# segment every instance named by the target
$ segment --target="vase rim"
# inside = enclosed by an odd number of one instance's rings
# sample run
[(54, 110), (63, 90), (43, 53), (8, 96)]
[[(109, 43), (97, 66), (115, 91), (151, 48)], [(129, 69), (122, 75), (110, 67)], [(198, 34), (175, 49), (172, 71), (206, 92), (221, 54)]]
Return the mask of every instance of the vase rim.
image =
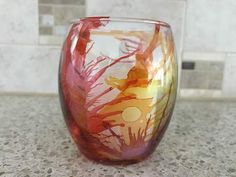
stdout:
[(124, 22), (141, 23), (154, 24), (158, 24), (162, 26), (167, 28), (171, 28), (171, 26), (166, 22), (158, 20), (151, 19), (139, 18), (122, 17), (117, 17), (101, 16), (91, 16), (87, 17), (84, 17), (76, 19), (74, 19), (70, 22), (72, 23), (76, 23), (80, 21), (80, 20), (93, 19), (100, 19), (102, 21), (120, 22)]

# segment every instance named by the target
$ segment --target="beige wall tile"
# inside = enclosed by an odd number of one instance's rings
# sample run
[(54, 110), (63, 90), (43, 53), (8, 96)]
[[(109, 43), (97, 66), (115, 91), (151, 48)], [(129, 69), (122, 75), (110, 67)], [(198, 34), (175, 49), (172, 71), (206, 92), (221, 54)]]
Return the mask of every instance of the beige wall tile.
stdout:
[(70, 24), (70, 22), (74, 19), (75, 19), (86, 16), (85, 15), (85, 7), (83, 6), (76, 6), (72, 7), (62, 6), (54, 6), (54, 13), (55, 25), (66, 25)]
[(39, 26), (53, 26), (54, 24), (54, 19), (53, 15), (40, 15), (39, 18)]
[(209, 80), (209, 82), (208, 89), (221, 90), (222, 88), (222, 80)]
[(209, 72), (208, 77), (210, 81), (221, 81), (222, 83), (223, 79), (223, 73), (224, 75), (223, 71), (221, 72)]
[(69, 28), (69, 26), (59, 25), (55, 26), (54, 27), (54, 35), (58, 36), (62, 36), (65, 37)]
[(209, 72), (216, 73), (216, 74), (219, 73), (223, 73), (224, 69), (224, 62), (210, 62), (209, 65)]
[(207, 61), (195, 61), (195, 70), (198, 71), (202, 71), (207, 72), (209, 68), (209, 62)]
[(53, 13), (52, 8), (52, 6), (44, 5), (39, 5), (39, 14), (42, 15), (46, 14), (49, 15)]
[(52, 35), (53, 33), (53, 28), (51, 27), (39, 27), (39, 31), (40, 35)]
[(197, 89), (207, 89), (208, 87), (208, 76), (206, 72), (190, 71), (183, 70), (181, 73), (181, 75), (180, 88), (184, 88), (188, 89), (186, 88)]

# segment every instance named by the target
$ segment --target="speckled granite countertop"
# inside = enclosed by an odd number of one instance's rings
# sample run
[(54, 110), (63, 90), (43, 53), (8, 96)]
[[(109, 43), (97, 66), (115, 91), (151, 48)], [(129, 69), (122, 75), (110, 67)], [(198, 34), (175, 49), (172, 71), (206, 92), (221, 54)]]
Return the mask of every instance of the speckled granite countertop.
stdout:
[(170, 125), (162, 141), (152, 156), (146, 160), (140, 163), (128, 166), (108, 166), (97, 164), (86, 159), (77, 149), (70, 137), (63, 120), (57, 97), (21, 96), (0, 96), (0, 176), (9, 177), (32, 177), (36, 176), (43, 177), (85, 177), (89, 176), (96, 177), (122, 177), (127, 176), (160, 177), (226, 177), (224, 176), (236, 177), (236, 102), (216, 102), (184, 101), (178, 102)]

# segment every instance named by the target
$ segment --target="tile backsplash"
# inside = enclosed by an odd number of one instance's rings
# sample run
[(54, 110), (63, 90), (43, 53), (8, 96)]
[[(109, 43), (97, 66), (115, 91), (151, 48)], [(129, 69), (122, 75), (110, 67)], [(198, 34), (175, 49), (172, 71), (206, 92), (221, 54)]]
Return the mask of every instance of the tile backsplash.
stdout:
[(182, 65), (180, 88), (187, 89), (206, 89), (221, 90), (222, 88), (223, 77), (224, 69), (224, 62), (222, 61), (201, 61), (197, 60), (195, 61), (184, 61), (183, 60)]
[[(229, 66), (229, 60), (227, 59), (227, 55), (223, 53), (211, 53), (189, 52), (184, 52), (182, 56), (183, 56), (182, 61), (181, 75), (180, 86), (180, 96), (183, 97), (222, 97), (226, 96), (224, 89), (226, 85), (230, 85), (231, 88), (233, 86), (229, 84), (228, 73), (229, 69), (225, 66)], [(230, 62), (232, 64), (235, 62)]]
[(18, 0), (0, 0), (0, 92), (27, 92), (50, 93), (57, 93), (57, 76), (59, 59), (62, 43), (67, 32), (71, 20), (86, 16), (101, 16), (149, 18), (168, 22), (171, 26), (173, 31), (178, 59), (180, 79), (180, 97), (221, 97), (236, 98), (236, 20), (231, 20), (236, 18), (236, 0), (213, 1), (209, 0), (149, 0), (147, 4), (144, 0), (135, 0), (131, 1), (123, 0)]
[(39, 43), (42, 44), (61, 44), (62, 41), (68, 29), (69, 24), (72, 19), (76, 19), (85, 16), (85, 0), (38, 0), (39, 23)]

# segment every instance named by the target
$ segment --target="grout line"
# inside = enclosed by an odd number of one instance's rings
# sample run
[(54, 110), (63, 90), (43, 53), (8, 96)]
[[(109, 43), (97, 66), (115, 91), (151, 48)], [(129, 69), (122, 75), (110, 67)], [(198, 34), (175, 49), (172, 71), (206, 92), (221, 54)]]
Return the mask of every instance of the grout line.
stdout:
[(169, 2), (186, 2), (186, 0), (169, 0)]
[(211, 50), (203, 51), (196, 51), (188, 50), (184, 50), (183, 53), (190, 53), (205, 54), (220, 54), (218, 55), (223, 54), (236, 54), (236, 50), (234, 51), (215, 51)]
[(76, 4), (57, 4), (45, 3), (41, 3), (37, 5), (42, 6), (51, 6), (64, 7), (85, 7), (85, 4), (80, 4), (82, 5)]
[[(18, 43), (10, 44), (4, 43), (0, 43), (0, 47), (6, 47), (4, 46), (11, 47), (40, 47), (43, 45), (37, 44), (39, 43), (33, 44), (24, 44)], [(58, 49), (56, 48), (60, 49), (61, 47), (57, 45), (48, 44), (43, 46), (43, 47), (50, 47), (55, 48)]]
[(185, 28), (186, 14), (187, 2), (183, 1), (184, 5), (183, 21), (182, 23), (181, 30), (181, 36), (180, 45), (180, 49), (179, 53), (180, 52), (178, 57), (181, 57), (178, 60), (178, 91), (180, 94), (181, 87), (180, 89), (181, 81), (181, 72), (182, 66), (183, 56), (185, 36)]
[(40, 24), (39, 19), (39, 1), (35, 2), (37, 3), (36, 16), (35, 21), (36, 19), (37, 25), (37, 39), (35, 43), (36, 46), (38, 46), (39, 40), (39, 22)]
[(227, 51), (221, 51), (223, 52), (217, 51), (190, 51), (186, 50), (185, 52), (184, 50), (184, 53), (189, 54), (189, 53), (192, 54), (192, 53), (197, 54), (195, 53), (200, 54), (218, 54), (218, 55), (227, 53)]
[(226, 57), (226, 53), (224, 52), (225, 53), (207, 52), (184, 52), (183, 55), (183, 61), (209, 61), (224, 62)]
[(56, 93), (43, 93), (27, 92), (0, 92), (0, 96), (36, 96), (51, 97), (58, 97), (58, 94)]
[(12, 43), (0, 43), (0, 46), (37, 46), (37, 42), (30, 44), (31, 43), (26, 44), (28, 43), (19, 43), (16, 42)]
[(41, 42), (40, 41), (39, 46), (45, 47), (49, 45), (47, 44), (53, 44), (53, 45), (58, 47), (56, 48), (62, 49), (62, 44), (58, 43), (54, 42), (56, 43), (48, 42), (47, 43), (45, 42), (46, 43)]
[(229, 56), (235, 56), (236, 55), (236, 51), (234, 52), (225, 52), (225, 58), (227, 58)]
[(166, 0), (166, 2), (170, 3), (174, 3), (172, 2), (177, 3), (184, 3), (188, 0)]
[(184, 13), (184, 18), (182, 28), (182, 36), (183, 36), (181, 40), (182, 40), (181, 43), (182, 41), (182, 45), (181, 58), (183, 59), (185, 51), (184, 47), (185, 45), (186, 37), (186, 33), (187, 29), (186, 31), (187, 25), (187, 13), (188, 7), (188, 3), (186, 0), (185, 4)]
[[(66, 37), (51, 35), (40, 35), (39, 40), (39, 44), (40, 46), (44, 46), (50, 44), (57, 47), (61, 49), (63, 44)], [(50, 41), (47, 41), (47, 37), (49, 40)], [(45, 42), (42, 42), (43, 41)]]
[(176, 100), (179, 101), (208, 101), (206, 102), (210, 101), (208, 102), (215, 101), (230, 101), (234, 102), (236, 101), (236, 97), (180, 97)]
[(85, 15), (84, 13), (85, 17), (88, 16), (88, 8), (87, 10), (88, 5), (87, 0), (85, 0), (84, 9), (85, 7)]

